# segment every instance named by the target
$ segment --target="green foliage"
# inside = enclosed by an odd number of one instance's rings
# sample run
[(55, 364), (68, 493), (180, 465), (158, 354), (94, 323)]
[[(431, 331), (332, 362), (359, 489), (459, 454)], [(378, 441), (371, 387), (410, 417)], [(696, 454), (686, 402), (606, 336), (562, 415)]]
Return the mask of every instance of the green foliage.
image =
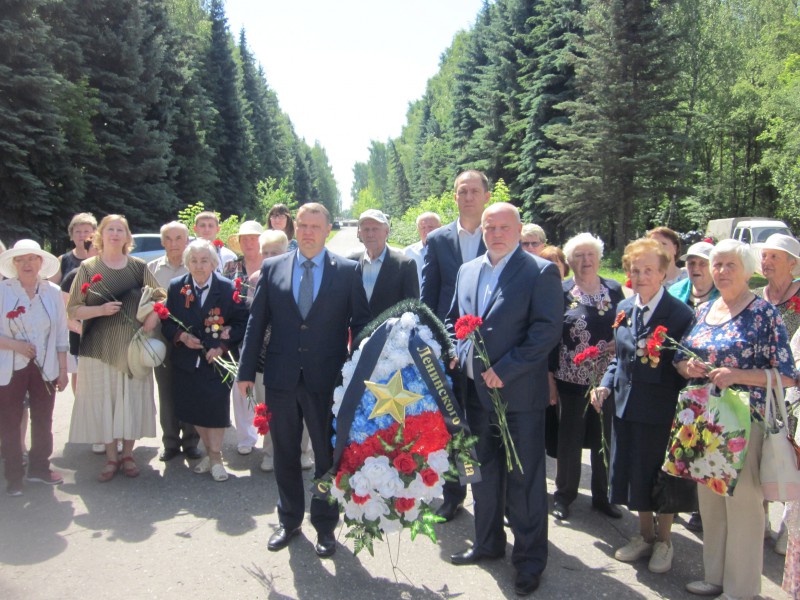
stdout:
[(256, 195), (257, 214), (255, 218), (261, 222), (266, 223), (268, 214), (272, 207), (278, 204), (285, 204), (290, 210), (294, 214), (298, 206), (293, 195), (289, 190), (289, 180), (285, 178), (279, 182), (273, 177), (268, 177), (266, 180), (257, 182)]
[[(177, 220), (187, 226), (187, 227), (191, 233), (194, 227), (195, 217), (201, 212), (206, 210), (203, 202), (199, 201), (194, 204), (188, 205), (182, 209), (177, 214)], [(219, 217), (218, 212), (217, 215)]]

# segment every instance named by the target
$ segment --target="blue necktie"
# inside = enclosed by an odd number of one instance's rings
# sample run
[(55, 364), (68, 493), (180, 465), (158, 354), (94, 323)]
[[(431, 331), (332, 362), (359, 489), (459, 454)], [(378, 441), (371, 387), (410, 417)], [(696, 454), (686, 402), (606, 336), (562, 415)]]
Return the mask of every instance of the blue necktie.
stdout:
[(303, 319), (307, 317), (313, 303), (314, 282), (313, 271), (314, 263), (307, 259), (302, 265), (304, 269), (300, 284), (298, 298), (298, 307)]

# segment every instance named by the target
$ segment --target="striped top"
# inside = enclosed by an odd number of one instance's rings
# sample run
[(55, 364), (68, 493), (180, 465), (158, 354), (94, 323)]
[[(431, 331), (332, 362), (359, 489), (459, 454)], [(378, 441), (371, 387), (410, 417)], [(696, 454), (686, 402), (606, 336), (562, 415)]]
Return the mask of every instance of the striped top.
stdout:
[[(98, 359), (124, 373), (130, 374), (127, 359), (128, 345), (141, 324), (135, 319), (144, 286), (160, 287), (152, 273), (147, 269), (144, 261), (135, 257), (128, 257), (127, 265), (121, 269), (113, 269), (107, 266), (99, 256), (87, 259), (81, 264), (71, 288), (67, 309), (68, 315), (73, 318), (77, 309), (82, 306), (98, 306), (110, 301), (122, 301), (122, 309), (114, 315), (93, 318), (84, 320), (78, 355)], [(98, 274), (103, 277), (100, 282), (90, 284), (89, 292), (83, 296), (80, 288)]]

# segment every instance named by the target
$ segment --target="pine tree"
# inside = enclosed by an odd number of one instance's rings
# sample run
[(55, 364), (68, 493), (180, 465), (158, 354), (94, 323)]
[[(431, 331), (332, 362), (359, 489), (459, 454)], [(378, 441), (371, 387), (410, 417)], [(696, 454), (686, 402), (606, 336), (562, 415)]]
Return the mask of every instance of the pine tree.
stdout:
[(212, 0), (210, 7), (211, 35), (205, 58), (203, 77), (204, 86), (216, 112), (205, 142), (212, 148), (220, 182), (219, 186), (211, 191), (212, 196), (208, 205), (226, 214), (243, 214), (255, 212), (255, 182), (252, 176), (252, 138), (244, 113), (239, 69), (234, 58), (232, 41), (228, 29), (222, 0)]
[(6, 3), (0, 19), (0, 204), (3, 208), (3, 218), (0, 222), (0, 237), (9, 244), (23, 237), (31, 237), (40, 241), (57, 239), (64, 228), (66, 215), (72, 205), (71, 198), (79, 194), (81, 182), (78, 170), (71, 163), (65, 152), (65, 139), (63, 130), (70, 123), (59, 101), (74, 93), (69, 84), (53, 69), (48, 49), (53, 45), (49, 39), (49, 29), (39, 16), (40, 0), (20, 0)]

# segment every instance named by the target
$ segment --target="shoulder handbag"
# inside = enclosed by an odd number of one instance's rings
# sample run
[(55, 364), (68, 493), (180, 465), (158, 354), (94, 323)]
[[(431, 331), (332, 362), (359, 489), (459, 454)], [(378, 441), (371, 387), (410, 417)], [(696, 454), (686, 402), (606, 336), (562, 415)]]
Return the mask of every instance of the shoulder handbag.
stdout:
[(764, 499), (772, 501), (800, 500), (800, 470), (798, 460), (800, 449), (794, 439), (794, 432), (789, 430), (788, 417), (784, 397), (784, 391), (779, 372), (775, 369), (766, 370), (767, 377), (765, 417), (764, 421), (765, 431), (760, 468), (760, 477)]

